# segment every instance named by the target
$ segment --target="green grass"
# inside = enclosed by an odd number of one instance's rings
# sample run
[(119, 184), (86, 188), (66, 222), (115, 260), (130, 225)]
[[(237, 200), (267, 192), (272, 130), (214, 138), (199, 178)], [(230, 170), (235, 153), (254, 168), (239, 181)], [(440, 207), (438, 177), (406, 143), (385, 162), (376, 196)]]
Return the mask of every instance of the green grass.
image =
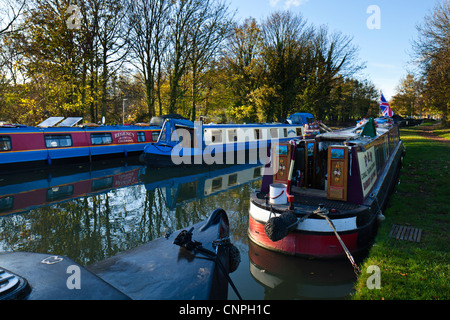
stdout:
[(450, 140), (450, 128), (444, 128), (435, 130), (434, 129), (434, 133), (439, 136), (446, 139)]
[[(389, 300), (397, 299), (408, 300), (416, 299), (425, 300), (446, 300), (450, 298), (450, 256), (448, 250), (449, 246), (450, 222), (449, 216), (450, 210), (450, 177), (449, 173), (450, 157), (450, 145), (430, 140), (419, 135), (416, 128), (401, 129), (401, 135), (406, 147), (406, 154), (400, 177), (400, 183), (391, 197), (387, 208), (384, 213), (387, 219), (381, 224), (374, 246), (361, 267), (361, 273), (352, 298), (366, 300), (384, 299)], [(390, 230), (393, 224), (410, 225), (423, 230), (421, 242), (416, 243), (394, 239), (388, 236)], [(367, 268), (371, 265), (380, 267), (381, 289), (369, 289), (366, 284), (368, 279), (372, 274), (367, 272)]]

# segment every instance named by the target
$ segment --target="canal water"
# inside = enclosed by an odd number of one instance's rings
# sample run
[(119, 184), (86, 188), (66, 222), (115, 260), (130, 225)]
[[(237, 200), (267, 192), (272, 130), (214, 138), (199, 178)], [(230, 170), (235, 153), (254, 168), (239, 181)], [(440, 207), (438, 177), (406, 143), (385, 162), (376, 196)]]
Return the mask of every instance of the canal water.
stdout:
[[(203, 168), (152, 168), (141, 165), (136, 157), (126, 159), (39, 169), (28, 172), (0, 174), (0, 251), (16, 251), (46, 253), (66, 256), (85, 266), (92, 264), (160, 237), (169, 232), (184, 228), (207, 218), (217, 208), (223, 208), (229, 216), (232, 241), (240, 251), (241, 262), (237, 270), (230, 275), (243, 299), (259, 300), (288, 299), (346, 299), (353, 290), (356, 277), (349, 260), (321, 260), (287, 256), (269, 251), (254, 245), (247, 237), (249, 198), (251, 191), (259, 188), (262, 178), (262, 167), (253, 165), (244, 165)], [(233, 301), (238, 297), (230, 287), (228, 291), (228, 298)]]

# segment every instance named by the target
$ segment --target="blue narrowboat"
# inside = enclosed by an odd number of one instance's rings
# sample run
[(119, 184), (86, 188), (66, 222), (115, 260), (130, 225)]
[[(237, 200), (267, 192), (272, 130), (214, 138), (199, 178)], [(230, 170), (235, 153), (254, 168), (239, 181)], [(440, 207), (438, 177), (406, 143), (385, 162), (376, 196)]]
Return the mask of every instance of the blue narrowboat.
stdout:
[(183, 119), (166, 119), (163, 125), (157, 142), (148, 144), (144, 149), (143, 159), (148, 164), (161, 167), (180, 165), (242, 164), (247, 163), (265, 163), (267, 156), (267, 151), (271, 143), (288, 141), (294, 138), (304, 137), (306, 124), (313, 121), (312, 115), (304, 118), (307, 123), (303, 123), (303, 117), (294, 118), (284, 123), (236, 124), (205, 124), (201, 121), (194, 122)]

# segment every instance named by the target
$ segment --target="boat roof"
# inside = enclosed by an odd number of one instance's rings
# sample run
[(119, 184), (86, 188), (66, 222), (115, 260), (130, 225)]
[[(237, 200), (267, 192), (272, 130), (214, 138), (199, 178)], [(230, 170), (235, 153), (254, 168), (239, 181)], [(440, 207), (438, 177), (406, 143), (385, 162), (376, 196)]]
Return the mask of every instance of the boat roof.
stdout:
[(168, 121), (175, 125), (183, 126), (188, 127), (194, 127), (194, 122), (191, 121), (186, 119), (182, 119), (170, 118), (165, 120)]
[(362, 134), (363, 130), (362, 131), (363, 127), (357, 127), (352, 127), (333, 131), (324, 133), (317, 135), (317, 138), (321, 140), (331, 140), (346, 141), (352, 144), (367, 144), (374, 140), (378, 137), (387, 132), (390, 129), (386, 127), (376, 127), (376, 136), (374, 137), (366, 136)]
[(299, 125), (288, 124), (278, 123), (260, 123), (230, 124), (217, 124), (212, 123), (208, 124), (204, 124), (203, 127), (208, 128), (218, 128), (216, 129), (225, 128), (229, 129), (234, 128), (245, 128), (252, 127), (256, 128), (263, 127), (298, 127)]

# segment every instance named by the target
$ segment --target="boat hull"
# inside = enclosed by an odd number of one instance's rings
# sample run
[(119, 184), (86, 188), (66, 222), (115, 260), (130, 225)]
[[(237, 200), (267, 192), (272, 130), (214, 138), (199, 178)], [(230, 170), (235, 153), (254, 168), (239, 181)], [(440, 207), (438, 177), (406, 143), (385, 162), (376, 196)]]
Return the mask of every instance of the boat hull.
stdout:
[[(265, 165), (269, 160), (267, 155), (268, 143), (264, 142), (254, 146), (247, 143), (246, 145), (238, 149), (233, 146), (229, 147), (229, 152), (226, 146), (220, 149), (219, 153), (214, 149), (205, 149), (203, 153), (196, 149), (186, 149), (182, 151), (178, 154), (172, 155), (173, 148), (166, 146), (159, 146), (155, 144), (150, 144), (144, 148), (144, 152), (141, 157), (142, 162), (149, 166), (157, 167), (196, 166), (226, 165), (257, 164)], [(221, 151), (226, 149), (226, 153)], [(183, 156), (183, 151), (186, 153)]]
[[(265, 225), (268, 220), (261, 220), (255, 217), (255, 211), (262, 211), (261, 207), (257, 209), (253, 202), (250, 207), (249, 220), (248, 235), (251, 241), (258, 245), (267, 249), (291, 255), (320, 258), (339, 258), (345, 256), (345, 251), (331, 228), (327, 223), (325, 219), (319, 218), (311, 218), (307, 219), (280, 241), (271, 241), (265, 232)], [(369, 220), (364, 225), (354, 228), (344, 228), (345, 224), (352, 225), (356, 224), (357, 216), (337, 219), (332, 219), (334, 224), (342, 227), (337, 229), (340, 237), (351, 254), (355, 254), (363, 251), (370, 247), (376, 234), (377, 226), (376, 213), (371, 213), (369, 208), (359, 213), (368, 216)], [(266, 211), (270, 216), (270, 208)], [(345, 222), (339, 220), (350, 220)]]

